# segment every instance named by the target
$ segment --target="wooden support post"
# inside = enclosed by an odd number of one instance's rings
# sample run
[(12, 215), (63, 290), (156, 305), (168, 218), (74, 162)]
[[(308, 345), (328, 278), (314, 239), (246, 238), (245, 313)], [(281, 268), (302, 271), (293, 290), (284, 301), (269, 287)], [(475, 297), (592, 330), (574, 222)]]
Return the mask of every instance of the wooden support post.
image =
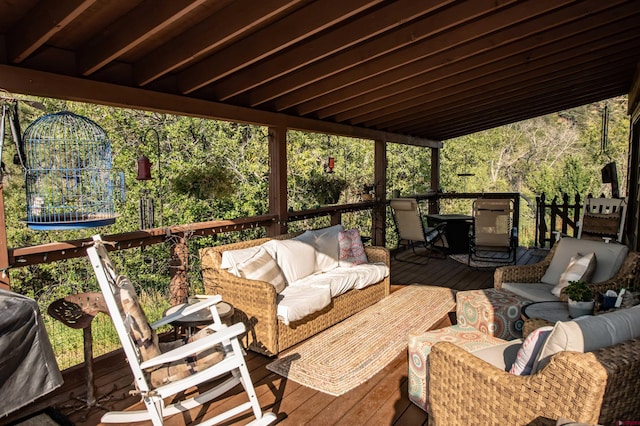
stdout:
[(171, 306), (188, 302), (188, 282), (187, 278), (188, 262), (188, 247), (184, 237), (176, 237), (176, 243), (171, 248), (171, 261), (170, 265), (171, 269), (170, 292), (170, 302)]
[(6, 228), (6, 224), (4, 202), (4, 196), (2, 178), (0, 173), (0, 288), (8, 290), (10, 289), (10, 282), (8, 269), (9, 267), (9, 258), (7, 237)]
[(287, 146), (286, 141), (287, 129), (283, 127), (270, 127), (268, 135), (269, 153), (269, 214), (277, 214), (277, 223), (267, 227), (267, 234), (270, 236), (276, 236), (287, 232), (287, 221), (288, 217), (287, 204)]
[[(440, 184), (440, 148), (431, 148), (431, 165), (430, 186), (431, 190), (439, 194)], [(430, 200), (429, 203), (428, 210), (429, 214), (439, 214), (439, 199), (437, 198), (434, 200)]]
[(372, 245), (385, 246), (386, 214), (386, 177), (387, 163), (386, 142), (382, 140), (376, 140), (374, 143), (374, 150), (375, 166), (374, 170), (375, 192), (375, 205), (372, 211), (372, 233)]

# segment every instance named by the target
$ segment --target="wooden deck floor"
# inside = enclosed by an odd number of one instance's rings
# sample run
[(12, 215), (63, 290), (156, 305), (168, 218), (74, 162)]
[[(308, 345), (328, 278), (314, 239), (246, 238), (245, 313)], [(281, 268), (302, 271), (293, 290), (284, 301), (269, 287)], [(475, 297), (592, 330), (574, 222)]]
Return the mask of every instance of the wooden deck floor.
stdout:
[[(334, 397), (297, 384), (267, 370), (266, 365), (271, 362), (270, 358), (250, 352), (247, 356), (247, 362), (262, 409), (278, 414), (278, 424), (287, 425), (315, 424), (320, 425), (356, 425), (363, 424), (386, 425), (417, 425), (426, 424), (427, 414), (410, 402), (407, 395), (407, 355), (405, 351), (370, 380), (340, 397)], [(426, 258), (419, 252), (417, 257), (409, 251), (397, 256), (404, 261), (392, 260), (391, 269), (392, 292), (411, 283), (448, 287), (458, 290), (489, 288), (493, 286), (493, 270), (477, 270), (447, 258)], [(105, 411), (95, 408), (72, 413), (70, 408), (63, 408), (70, 402), (70, 394), (82, 396), (85, 392), (82, 366), (77, 366), (64, 372), (65, 380), (63, 387), (6, 419), (0, 419), (0, 424), (14, 424), (17, 419), (39, 411), (46, 407), (54, 407), (56, 412), (63, 414), (62, 424), (74, 424), (79, 426), (100, 424), (100, 418)], [(97, 358), (94, 366), (97, 394), (101, 395), (115, 386), (116, 390), (112, 395), (121, 396), (132, 389), (132, 378), (122, 351)], [(188, 417), (180, 415), (166, 420), (165, 425), (174, 426), (196, 423), (208, 418), (222, 406), (230, 407), (239, 403), (244, 396), (234, 389), (223, 399), (215, 402)], [(517, 258), (517, 264), (529, 264), (538, 262), (544, 253), (539, 250), (519, 248)], [(112, 410), (142, 408), (138, 397), (130, 396), (123, 400), (104, 402)], [(245, 424), (248, 418), (240, 417), (227, 424)]]

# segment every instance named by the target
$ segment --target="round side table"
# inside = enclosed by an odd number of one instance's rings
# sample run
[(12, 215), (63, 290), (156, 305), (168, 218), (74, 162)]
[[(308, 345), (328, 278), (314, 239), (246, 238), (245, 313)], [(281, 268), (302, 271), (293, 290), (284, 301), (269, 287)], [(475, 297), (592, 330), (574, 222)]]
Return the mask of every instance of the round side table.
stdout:
[(524, 320), (523, 331), (523, 337), (526, 337), (531, 332), (540, 327), (548, 325), (553, 325), (559, 321), (569, 321), (572, 319), (569, 314), (568, 306), (567, 302), (557, 301), (544, 301), (540, 302), (534, 302), (523, 307), (521, 311), (523, 322)]
[[(174, 327), (177, 336), (179, 327), (185, 330), (186, 337), (190, 337), (197, 328), (211, 324), (213, 320), (210, 309), (203, 309), (174, 321), (170, 324)], [(227, 302), (221, 301), (215, 305), (219, 316), (223, 323), (227, 323), (232, 318), (234, 311), (233, 306)], [(191, 304), (201, 301), (196, 298), (188, 303), (176, 305), (170, 308), (165, 311), (165, 316), (179, 312)]]

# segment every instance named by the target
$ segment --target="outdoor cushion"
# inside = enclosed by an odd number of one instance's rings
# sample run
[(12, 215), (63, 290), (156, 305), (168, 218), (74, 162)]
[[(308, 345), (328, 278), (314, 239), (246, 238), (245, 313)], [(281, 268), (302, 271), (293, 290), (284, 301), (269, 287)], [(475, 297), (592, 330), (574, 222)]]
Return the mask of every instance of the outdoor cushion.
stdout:
[(270, 240), (262, 245), (276, 261), (278, 265), (281, 269), (286, 279), (288, 284), (292, 283), (314, 273), (315, 271), (315, 262), (316, 252), (314, 246), (299, 240), (290, 239), (288, 240)]
[(290, 286), (329, 286), (331, 291), (331, 297), (335, 297), (344, 293), (352, 289), (362, 289), (378, 282), (385, 278), (389, 273), (389, 268), (383, 263), (368, 263), (349, 267), (339, 267), (324, 273), (317, 273), (297, 281), (290, 284)]
[(477, 357), (504, 371), (507, 371), (515, 361), (518, 353), (523, 343), (522, 339), (514, 339), (516, 340), (507, 341), (501, 344), (486, 347), (471, 351), (472, 354)]
[(553, 327), (554, 326), (543, 326), (530, 333), (522, 344), (517, 353), (516, 358), (513, 362), (509, 371), (511, 374), (520, 375), (530, 375), (536, 360), (541, 350)]
[(339, 251), (338, 236), (339, 232), (344, 230), (343, 225), (339, 224), (333, 226), (316, 230), (308, 230), (293, 239), (305, 242), (312, 245), (316, 251), (315, 266), (315, 272), (326, 272), (339, 266)]
[(261, 247), (258, 245), (244, 249), (230, 250), (224, 251), (222, 255), (220, 268), (227, 270), (234, 275), (239, 276), (239, 273), (237, 269), (237, 264), (245, 261), (255, 255), (259, 251)]
[(503, 283), (501, 289), (507, 290), (533, 302), (546, 301), (557, 301), (560, 299), (551, 293), (551, 291), (555, 285), (543, 283)]
[(562, 351), (590, 352), (605, 347), (611, 346), (624, 341), (640, 337), (640, 305), (626, 309), (619, 309), (615, 311), (594, 316), (584, 316), (572, 321), (557, 322), (542, 348), (532, 370), (532, 374), (546, 366), (553, 355)]
[(628, 247), (624, 245), (615, 243), (606, 243), (602, 241), (577, 239), (566, 237), (557, 242), (558, 246), (547, 270), (541, 279), (541, 282), (554, 285), (558, 283), (561, 275), (566, 269), (572, 257), (579, 253), (587, 253), (594, 252), (597, 259), (597, 266), (591, 281), (594, 283), (605, 281), (613, 276), (620, 268), (624, 262), (628, 251)]
[(570, 281), (584, 281), (588, 283), (590, 282), (595, 271), (597, 263), (597, 259), (595, 253), (583, 254), (585, 255), (579, 253), (572, 257), (567, 267), (560, 277), (558, 284), (556, 284), (552, 290), (552, 292), (555, 296), (560, 297), (562, 289), (568, 286)]
[(287, 286), (277, 297), (277, 314), (283, 323), (287, 325), (291, 322), (297, 321), (302, 319), (308, 315), (323, 309), (331, 304), (331, 297), (329, 285), (321, 286), (304, 286)]
[(340, 252), (339, 257), (339, 262), (340, 266), (352, 266), (367, 263), (368, 261), (358, 229), (351, 229), (346, 231), (340, 231), (338, 237), (339, 248)]
[(246, 278), (268, 282), (272, 284), (276, 288), (276, 292), (279, 293), (283, 291), (286, 285), (286, 281), (284, 275), (276, 262), (263, 247), (259, 249), (252, 257), (236, 265), (239, 276)]

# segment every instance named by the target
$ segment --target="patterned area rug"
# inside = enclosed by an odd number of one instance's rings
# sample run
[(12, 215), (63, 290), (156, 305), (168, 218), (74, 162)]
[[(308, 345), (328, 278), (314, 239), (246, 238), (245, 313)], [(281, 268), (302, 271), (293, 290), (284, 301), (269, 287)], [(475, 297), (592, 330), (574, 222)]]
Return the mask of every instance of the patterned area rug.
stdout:
[(484, 261), (480, 261), (472, 260), (468, 264), (468, 254), (453, 254), (448, 257), (455, 261), (469, 266), (473, 268), (480, 269), (494, 269), (501, 266), (506, 266), (510, 264), (504, 261), (500, 262)]
[(269, 370), (305, 386), (334, 396), (338, 396), (356, 387), (372, 377), (400, 354), (408, 345), (408, 332), (427, 331), (439, 322), (449, 312), (455, 310), (455, 297), (451, 289), (438, 287), (413, 285), (395, 292), (383, 300), (304, 342), (297, 347), (280, 355), (277, 360), (267, 365)]

